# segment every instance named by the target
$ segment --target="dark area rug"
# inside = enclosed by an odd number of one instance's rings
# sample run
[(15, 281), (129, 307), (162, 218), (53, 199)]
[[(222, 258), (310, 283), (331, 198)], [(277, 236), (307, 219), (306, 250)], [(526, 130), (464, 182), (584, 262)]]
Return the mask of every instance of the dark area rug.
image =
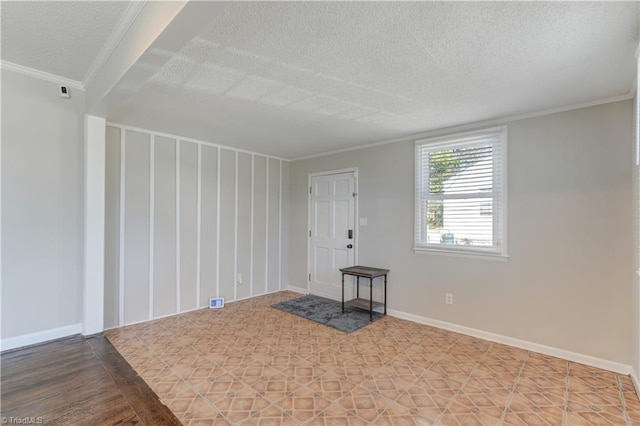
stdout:
[(341, 306), (341, 302), (314, 295), (306, 295), (306, 296), (272, 305), (275, 308), (319, 323), (349, 333), (353, 332), (383, 317), (383, 313), (373, 312), (373, 321), (370, 321), (369, 312), (355, 308), (345, 307), (345, 312), (342, 313)]

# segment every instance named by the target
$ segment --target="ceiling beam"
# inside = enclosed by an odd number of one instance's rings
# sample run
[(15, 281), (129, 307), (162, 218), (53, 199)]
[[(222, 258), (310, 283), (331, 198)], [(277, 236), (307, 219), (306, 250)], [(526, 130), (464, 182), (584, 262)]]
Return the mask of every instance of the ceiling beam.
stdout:
[(135, 19), (118, 45), (95, 76), (86, 90), (86, 112), (95, 116), (106, 117), (113, 106), (120, 105), (130, 97), (174, 55), (191, 40), (223, 9), (229, 5), (224, 2), (203, 2), (183, 0), (168, 2), (148, 1)]

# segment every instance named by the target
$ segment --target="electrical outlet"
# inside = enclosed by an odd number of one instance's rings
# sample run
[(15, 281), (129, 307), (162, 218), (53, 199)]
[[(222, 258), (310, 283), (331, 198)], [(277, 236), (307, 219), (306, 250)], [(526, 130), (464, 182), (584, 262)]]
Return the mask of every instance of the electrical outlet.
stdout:
[(241, 273), (238, 273), (237, 276), (237, 282), (238, 284), (242, 284), (243, 282), (243, 278)]
[(451, 293), (446, 293), (445, 296), (445, 303), (450, 305), (453, 304), (453, 294)]

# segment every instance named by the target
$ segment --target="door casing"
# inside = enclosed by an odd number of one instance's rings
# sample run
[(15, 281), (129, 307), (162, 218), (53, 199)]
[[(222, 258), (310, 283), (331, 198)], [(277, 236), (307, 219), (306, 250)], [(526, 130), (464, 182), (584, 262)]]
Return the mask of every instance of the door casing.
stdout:
[(354, 198), (354, 237), (353, 241), (354, 247), (354, 264), (358, 266), (359, 238), (359, 188), (359, 184), (358, 167), (351, 167), (353, 168), (348, 168), (319, 172), (308, 174), (307, 197), (308, 197), (307, 210), (307, 229), (306, 233), (307, 237), (307, 277), (306, 286), (307, 294), (310, 294), (310, 281), (308, 278), (311, 273), (311, 238), (309, 234), (312, 228), (311, 217), (312, 201), (312, 197), (309, 189), (312, 185), (312, 179), (315, 177), (347, 173), (353, 173), (354, 177), (354, 190), (356, 195)]

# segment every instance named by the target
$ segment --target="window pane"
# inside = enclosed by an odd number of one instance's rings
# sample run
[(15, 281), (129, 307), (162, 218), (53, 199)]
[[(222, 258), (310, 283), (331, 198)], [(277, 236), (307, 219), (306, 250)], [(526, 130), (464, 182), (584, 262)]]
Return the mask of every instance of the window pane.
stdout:
[(427, 200), (427, 243), (432, 244), (460, 245), (471, 246), (493, 246), (493, 200), (489, 198), (466, 198), (462, 199)]
[(506, 169), (504, 164), (505, 128), (501, 127), (424, 140), (416, 142), (416, 197), (415, 248), (439, 248), (448, 251), (492, 253), (506, 255), (505, 237), (504, 182)]
[(435, 151), (428, 153), (429, 187), (429, 195), (450, 194), (459, 194), (479, 192), (491, 192), (493, 187), (493, 152), (491, 144), (482, 146), (468, 147)]

